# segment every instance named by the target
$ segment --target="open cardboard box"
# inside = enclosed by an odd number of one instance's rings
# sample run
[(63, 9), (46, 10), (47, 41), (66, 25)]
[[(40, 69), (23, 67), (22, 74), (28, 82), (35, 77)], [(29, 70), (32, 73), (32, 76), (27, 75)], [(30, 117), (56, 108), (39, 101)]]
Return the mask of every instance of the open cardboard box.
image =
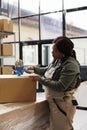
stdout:
[(0, 75), (0, 103), (6, 103), (11, 102), (9, 103), (16, 102), (32, 102), (36, 101), (36, 82), (32, 80), (32, 76), (25, 76), (9, 75)]

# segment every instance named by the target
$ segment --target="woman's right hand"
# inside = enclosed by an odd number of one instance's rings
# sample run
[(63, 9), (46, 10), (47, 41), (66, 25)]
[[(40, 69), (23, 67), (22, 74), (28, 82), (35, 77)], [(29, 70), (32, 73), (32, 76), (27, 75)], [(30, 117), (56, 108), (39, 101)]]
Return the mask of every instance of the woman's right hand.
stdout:
[(28, 67), (25, 71), (25, 72), (30, 74), (33, 73), (34, 73), (34, 68), (35, 67), (32, 66)]

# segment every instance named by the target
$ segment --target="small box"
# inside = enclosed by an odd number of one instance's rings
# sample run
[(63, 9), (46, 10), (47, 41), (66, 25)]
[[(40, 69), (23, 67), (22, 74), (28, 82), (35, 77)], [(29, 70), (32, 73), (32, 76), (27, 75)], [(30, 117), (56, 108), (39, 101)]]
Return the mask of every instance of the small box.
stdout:
[(7, 75), (0, 75), (0, 103), (6, 103), (21, 102), (32, 102), (36, 101), (36, 81), (33, 81), (31, 75), (30, 77), (28, 76), (23, 76)]
[(8, 19), (0, 19), (0, 31), (8, 31)]
[(8, 32), (13, 32), (13, 22), (10, 20), (9, 19), (8, 26)]
[(12, 74), (12, 67), (6, 66), (2, 66), (1, 69), (1, 74)]
[(13, 48), (12, 44), (10, 44), (4, 43), (6, 44), (1, 44), (1, 55), (4, 56), (12, 56), (13, 54)]

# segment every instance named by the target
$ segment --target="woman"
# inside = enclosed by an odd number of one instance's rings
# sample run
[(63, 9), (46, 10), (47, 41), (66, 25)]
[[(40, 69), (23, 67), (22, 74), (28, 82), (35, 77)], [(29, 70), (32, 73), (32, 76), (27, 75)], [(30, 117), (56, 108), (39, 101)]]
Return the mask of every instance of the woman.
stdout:
[(77, 60), (76, 61), (75, 51), (73, 50), (74, 46), (73, 42), (68, 38), (63, 36), (59, 36), (61, 37), (57, 37), (53, 42), (52, 53), (52, 55), (54, 59), (52, 63), (45, 68), (41, 67), (33, 66), (35, 67), (29, 67), (26, 71), (27, 73), (31, 73), (31, 70), (34, 70), (34, 73), (38, 74), (38, 75), (34, 77), (34, 80), (38, 81), (43, 85), (45, 85), (45, 89), (46, 97), (48, 101), (50, 109), (50, 130), (74, 130), (72, 125), (73, 119), (76, 109), (77, 102), (74, 96), (73, 95), (79, 85), (78, 78), (79, 80), (80, 74), (80, 66)]

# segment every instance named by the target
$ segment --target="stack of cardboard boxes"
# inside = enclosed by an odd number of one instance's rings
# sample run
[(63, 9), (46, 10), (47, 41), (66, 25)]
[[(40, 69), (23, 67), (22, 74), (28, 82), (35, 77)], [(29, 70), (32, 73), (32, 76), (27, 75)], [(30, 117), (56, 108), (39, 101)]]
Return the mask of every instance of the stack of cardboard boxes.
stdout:
[[(7, 56), (12, 56), (13, 54), (13, 45), (12, 44), (2, 43), (0, 45), (0, 56), (7, 57), (5, 56), (9, 57)], [(8, 66), (3, 66), (5, 65), (1, 66), (0, 67), (0, 74), (12, 74), (12, 67)]]
[[(32, 102), (36, 101), (36, 83), (37, 82), (33, 81), (32, 76), (22, 76), (12, 75), (12, 68), (8, 66), (5, 67), (4, 65), (2, 66), (0, 66), (0, 75), (1, 73), (0, 78), (0, 103), (4, 103), (11, 102), (11, 103), (16, 102)], [(0, 37), (3, 38), (7, 37), (8, 33), (13, 32), (13, 24), (11, 20), (5, 19), (0, 19)], [(13, 54), (13, 45), (11, 44), (4, 43), (0, 43), (0, 56), (4, 58), (5, 55), (5, 57), (8, 56), (12, 56)], [(4, 32), (6, 33), (3, 33)]]
[[(0, 30), (1, 34), (0, 32), (0, 37), (3, 38), (7, 37), (9, 32), (13, 32), (13, 22), (11, 20), (5, 19), (0, 19)], [(5, 43), (7, 44), (1, 43), (0, 44), (0, 56), (4, 56), (2, 57), (7, 56), (12, 56), (13, 54), (13, 46), (14, 45), (10, 44)], [(0, 69), (0, 74), (12, 74), (12, 67), (7, 66), (5, 67), (6, 66), (1, 66)]]

